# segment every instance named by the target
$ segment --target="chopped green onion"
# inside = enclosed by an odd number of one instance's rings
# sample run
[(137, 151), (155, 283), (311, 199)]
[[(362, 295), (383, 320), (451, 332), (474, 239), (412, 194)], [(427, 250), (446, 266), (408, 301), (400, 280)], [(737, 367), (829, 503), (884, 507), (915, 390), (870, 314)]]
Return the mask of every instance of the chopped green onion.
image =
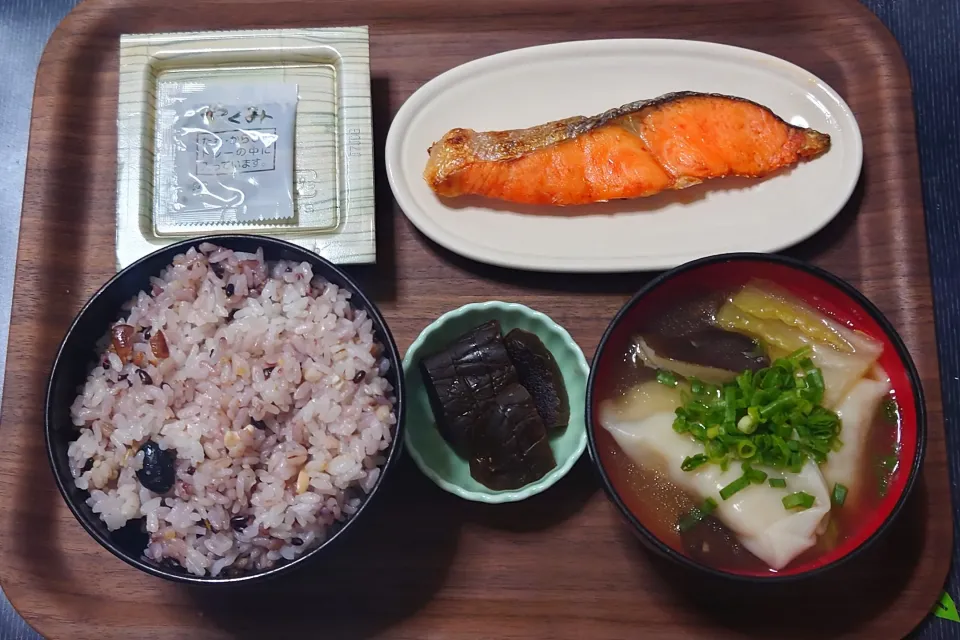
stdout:
[(837, 506), (841, 506), (844, 504), (848, 491), (847, 487), (842, 484), (838, 483), (834, 486), (832, 494), (832, 499), (833, 503)]
[(786, 495), (782, 500), (784, 508), (788, 510), (793, 509), (808, 509), (814, 505), (815, 497), (802, 491)]
[(808, 371), (805, 376), (807, 384), (812, 388), (817, 390), (822, 395), (825, 388), (824, 379), (822, 373), (819, 369), (814, 368)]
[(701, 507), (692, 509), (690, 513), (681, 518), (678, 524), (679, 532), (687, 532), (709, 516), (718, 506), (716, 502), (713, 498), (707, 498)]
[(774, 488), (786, 488), (786, 480), (781, 478), (770, 478), (768, 481), (769, 485)]
[(742, 416), (737, 423), (737, 428), (740, 432), (748, 435), (754, 433), (756, 430), (759, 420), (755, 420), (749, 413)]
[(746, 475), (752, 484), (761, 484), (767, 479), (768, 475), (767, 473), (760, 470), (749, 468), (745, 469), (745, 475)]
[(657, 373), (656, 378), (657, 382), (666, 386), (672, 387), (676, 387), (678, 383), (677, 379), (672, 372), (660, 369)]
[(767, 417), (784, 411), (790, 408), (795, 402), (795, 397), (786, 394), (781, 395), (775, 400), (761, 408), (759, 412), (761, 417)]
[(738, 376), (735, 381), (739, 388), (743, 396), (749, 397), (749, 395), (752, 391), (753, 386), (752, 381), (752, 371), (746, 370), (744, 373)]
[(732, 424), (736, 423), (737, 404), (738, 388), (734, 385), (725, 386), (724, 397), (724, 424)]
[(709, 458), (703, 454), (697, 454), (695, 455), (684, 459), (681, 465), (681, 469), (684, 471), (691, 471), (710, 461)]
[(879, 478), (879, 493), (881, 497), (885, 497), (889, 488), (889, 484), (898, 465), (899, 459), (899, 455), (900, 445), (896, 444), (891, 455), (881, 457), (879, 460), (878, 470)]
[(742, 459), (748, 459), (754, 457), (757, 451), (757, 447), (753, 443), (745, 439), (737, 442), (737, 454)]
[(704, 448), (707, 456), (712, 459), (719, 459), (725, 457), (727, 452), (727, 448), (722, 441), (715, 439), (710, 439), (705, 443)]
[(677, 409), (673, 428), (677, 433), (686, 434), (704, 446), (704, 453), (711, 464), (718, 464), (725, 470), (730, 463), (747, 461), (782, 471), (799, 473), (809, 459), (818, 465), (826, 462), (830, 453), (840, 448), (841, 421), (837, 414), (821, 405), (823, 394), (822, 373), (809, 358), (811, 349), (805, 348), (773, 362), (767, 367), (754, 371), (745, 371), (721, 387), (690, 378), (690, 390), (681, 390), (683, 405)]
[(724, 487), (719, 492), (720, 497), (725, 501), (741, 490), (749, 486), (751, 483), (749, 476), (745, 474)]

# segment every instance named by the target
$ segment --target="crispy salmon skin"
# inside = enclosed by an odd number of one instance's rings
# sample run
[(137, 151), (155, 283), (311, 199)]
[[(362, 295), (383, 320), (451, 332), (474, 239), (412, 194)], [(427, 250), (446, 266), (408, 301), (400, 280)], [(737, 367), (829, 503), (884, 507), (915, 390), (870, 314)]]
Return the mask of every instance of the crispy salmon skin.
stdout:
[(766, 107), (745, 99), (717, 94), (682, 92), (628, 104), (593, 117), (574, 117), (520, 130), (481, 132), (459, 128), (451, 130), (430, 147), (424, 179), (440, 197), (476, 195), (518, 203), (565, 206), (649, 196), (667, 190), (681, 189), (712, 179), (733, 176), (759, 178), (823, 154), (830, 149), (830, 136), (814, 130), (790, 125)]

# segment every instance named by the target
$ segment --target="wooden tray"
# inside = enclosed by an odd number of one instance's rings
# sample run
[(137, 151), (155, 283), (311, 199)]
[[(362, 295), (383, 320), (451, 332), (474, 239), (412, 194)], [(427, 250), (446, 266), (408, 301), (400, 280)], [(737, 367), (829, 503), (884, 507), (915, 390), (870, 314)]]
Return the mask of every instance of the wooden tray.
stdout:
[[(908, 70), (894, 40), (875, 17), (853, 0), (809, 0), (800, 4), (762, 0), (598, 0), (378, 1), (340, 0), (86, 0), (56, 30), (41, 61), (35, 95), (2, 422), (0, 472), (0, 570), (5, 591), (27, 621), (51, 638), (159, 638), (294, 637), (489, 638), (764, 637), (902, 637), (924, 617), (943, 586), (953, 545), (933, 314)], [(756, 48), (807, 67), (842, 93), (857, 114), (865, 142), (864, 177), (847, 210), (813, 239), (791, 251), (851, 280), (885, 311), (904, 336), (921, 372), (928, 400), (929, 443), (923, 478), (894, 530), (869, 553), (825, 581), (760, 591), (706, 582), (652, 557), (636, 543), (602, 493), (585, 459), (555, 488), (525, 503), (490, 507), (461, 501), (435, 488), (407, 460), (363, 524), (311, 567), (261, 588), (220, 591), (185, 588), (143, 575), (103, 551), (75, 522), (54, 487), (43, 450), (40, 406), (53, 352), (76, 311), (113, 271), (118, 35), (127, 32), (278, 26), (323, 26), (368, 24), (371, 32), (380, 265), (354, 269), (383, 308), (402, 349), (437, 315), (464, 302), (493, 298), (522, 301), (562, 322), (590, 356), (609, 318), (647, 275), (581, 276), (520, 273), (471, 263), (424, 240), (393, 205), (379, 156), (392, 114), (428, 78), (470, 59), (516, 47), (580, 38), (641, 36), (696, 38)]]

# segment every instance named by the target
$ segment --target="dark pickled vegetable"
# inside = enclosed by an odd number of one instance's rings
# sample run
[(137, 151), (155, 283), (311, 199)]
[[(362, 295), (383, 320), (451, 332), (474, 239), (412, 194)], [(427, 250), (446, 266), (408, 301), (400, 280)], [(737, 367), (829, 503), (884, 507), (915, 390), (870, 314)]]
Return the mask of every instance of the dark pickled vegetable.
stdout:
[(494, 398), (492, 409), (488, 412), (474, 434), (470, 462), (471, 475), (479, 482), (494, 490), (507, 490), (520, 488), (541, 478), (557, 465), (549, 445), (544, 424), (530, 395), (522, 385), (515, 382)]
[(211, 268), (214, 274), (217, 278), (222, 279), (224, 275), (225, 271), (225, 266), (223, 261), (211, 263)]
[(133, 344), (134, 336), (136, 332), (133, 326), (126, 324), (117, 324), (112, 327), (111, 332), (111, 342), (114, 349), (122, 362), (128, 362), (133, 354)]
[(173, 487), (176, 477), (175, 463), (176, 457), (174, 451), (161, 449), (155, 441), (148, 440), (140, 447), (139, 451), (143, 452), (143, 461), (142, 468), (135, 473), (142, 485), (154, 493), (165, 494)]
[(570, 418), (569, 400), (562, 373), (554, 357), (536, 334), (520, 329), (514, 329), (503, 338), (510, 358), (517, 371), (520, 383), (531, 395), (541, 418), (548, 429), (563, 429), (568, 425)]
[(263, 371), (265, 379), (269, 379), (271, 375), (275, 369), (275, 366), (266, 367)]
[(138, 369), (137, 373), (141, 381), (145, 385), (152, 385), (153, 383), (152, 377), (149, 374), (149, 373), (142, 369)]
[(87, 460), (82, 468), (82, 472), (86, 472), (91, 470), (94, 464), (94, 458), (92, 457), (88, 459)]
[(165, 359), (169, 357), (170, 353), (164, 333), (159, 329), (154, 335), (149, 338), (149, 343), (154, 356), (159, 359)]
[(366, 373), (364, 370), (359, 370), (355, 375), (352, 380), (352, 382), (358, 384), (364, 380)]
[(294, 546), (301, 546), (305, 543), (304, 542), (301, 538), (297, 537), (295, 537), (291, 539), (291, 544)]
[(234, 295), (235, 291), (235, 287), (233, 283), (232, 283), (225, 285), (225, 293), (227, 297), (231, 297)]
[(231, 518), (230, 523), (232, 529), (238, 531), (243, 531), (249, 525), (251, 521), (251, 517), (246, 515), (239, 515)]
[(428, 397), (441, 435), (464, 457), (470, 458), (474, 430), (494, 405), (495, 399), (500, 392), (518, 382), (517, 372), (510, 360), (502, 338), (499, 322), (492, 320), (460, 336), (444, 349), (422, 359), (420, 365)]

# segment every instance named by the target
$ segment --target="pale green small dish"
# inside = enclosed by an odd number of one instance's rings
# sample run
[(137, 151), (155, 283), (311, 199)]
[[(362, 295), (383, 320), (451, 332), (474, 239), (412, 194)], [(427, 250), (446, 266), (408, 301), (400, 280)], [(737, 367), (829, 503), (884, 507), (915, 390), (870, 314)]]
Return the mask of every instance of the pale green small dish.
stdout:
[[(407, 351), (403, 360), (406, 389), (406, 408), (405, 446), (421, 471), (443, 489), (467, 500), (489, 503), (517, 502), (542, 492), (554, 484), (568, 472), (584, 451), (587, 441), (585, 423), (585, 394), (589, 368), (582, 351), (566, 330), (544, 314), (517, 303), (491, 301), (482, 303), (472, 303), (446, 313), (425, 328)], [(516, 490), (494, 491), (474, 480), (470, 474), (468, 462), (456, 454), (439, 433), (425, 390), (419, 366), (420, 359), (445, 347), (456, 338), (474, 327), (494, 319), (499, 320), (504, 334), (517, 327), (536, 334), (555, 358), (562, 373), (569, 398), (571, 418), (568, 427), (550, 437), (550, 445), (558, 465), (539, 480)]]

